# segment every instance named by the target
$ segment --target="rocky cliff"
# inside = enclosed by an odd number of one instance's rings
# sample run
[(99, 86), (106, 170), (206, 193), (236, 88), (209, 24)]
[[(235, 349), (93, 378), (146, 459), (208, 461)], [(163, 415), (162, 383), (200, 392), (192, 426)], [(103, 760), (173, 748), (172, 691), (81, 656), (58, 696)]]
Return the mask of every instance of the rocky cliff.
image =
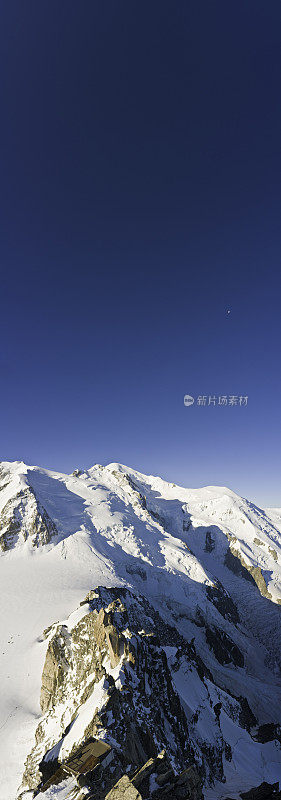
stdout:
[[(165, 754), (164, 769), (162, 765), (160, 781), (143, 781), (141, 798), (167, 797), (173, 788), (173, 796), (200, 800), (204, 781), (225, 780), (224, 764), (232, 759), (233, 731), (258, 751), (261, 746), (257, 741), (257, 721), (246, 699), (241, 696), (236, 698), (217, 688), (211, 673), (197, 653), (193, 643), (188, 643), (176, 628), (171, 627), (145, 599), (122, 587), (109, 589), (99, 587), (89, 592), (77, 610), (62, 624), (56, 624), (45, 632), (48, 644), (43, 672), (40, 703), (43, 715), (35, 734), (35, 745), (28, 758), (19, 797), (24, 798), (30, 789), (38, 793), (45, 779), (55, 772), (60, 764), (64, 765), (81, 744), (91, 740), (104, 740), (112, 749), (112, 759), (109, 767), (85, 776), (85, 785), (89, 791), (94, 788), (96, 800), (119, 797), (123, 786), (127, 785), (122, 776), (126, 775), (128, 780), (150, 762), (151, 772), (146, 766), (146, 775), (155, 774), (160, 752)], [(196, 708), (188, 723), (183, 700), (183, 691)], [(187, 784), (193, 774), (197, 776), (193, 788)], [(221, 650), (220, 640), (214, 646)]]
[[(204, 796), (204, 800), (234, 799), (265, 784), (274, 787), (280, 778), (281, 636), (280, 618), (281, 576), (281, 511), (261, 509), (222, 486), (191, 491), (115, 464), (65, 475), (17, 463), (2, 463), (0, 475), (0, 521), (1, 643), (0, 800), (13, 800), (17, 797), (64, 800), (90, 795), (102, 800), (110, 793), (128, 792), (146, 798)], [(87, 770), (75, 777), (72, 764), (103, 743), (110, 761), (87, 761)]]

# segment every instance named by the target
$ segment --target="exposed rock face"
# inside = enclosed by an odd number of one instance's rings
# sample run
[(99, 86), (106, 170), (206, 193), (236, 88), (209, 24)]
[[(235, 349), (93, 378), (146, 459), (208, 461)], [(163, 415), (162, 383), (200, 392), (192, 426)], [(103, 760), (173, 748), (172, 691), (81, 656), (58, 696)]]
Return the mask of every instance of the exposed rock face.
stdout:
[(34, 547), (41, 545), (48, 544), (57, 533), (56, 525), (51, 519), (46, 510), (38, 501), (32, 487), (26, 486), (7, 502), (2, 511), (0, 517), (0, 549), (4, 550), (10, 550), (20, 541), (25, 541), (29, 539)]
[(119, 635), (117, 629), (112, 625), (110, 612), (106, 612), (104, 609), (101, 609), (94, 623), (93, 631), (98, 647), (102, 649), (105, 646), (107, 646), (110, 658), (111, 667), (114, 668), (118, 664), (120, 659), (119, 644)]
[(10, 480), (10, 476), (8, 470), (6, 469), (2, 466), (0, 466), (0, 492), (4, 490), (8, 485)]
[(142, 800), (141, 796), (128, 777), (124, 775), (120, 779), (114, 787), (108, 792), (106, 796), (106, 800)]
[(279, 792), (279, 783), (271, 784), (267, 782), (263, 782), (259, 787), (255, 787), (247, 792), (240, 794), (242, 800), (280, 800), (281, 796), (281, 792)]
[(249, 565), (245, 560), (239, 550), (235, 549), (235, 545), (231, 540), (229, 549), (227, 552), (225, 558), (225, 563), (227, 567), (233, 571), (235, 575), (240, 575), (246, 579), (255, 583), (259, 590), (262, 596), (272, 599), (272, 594), (268, 591), (264, 577), (262, 573), (262, 569), (258, 566)]
[(268, 723), (263, 725), (259, 726), (258, 731), (256, 735), (257, 740), (261, 742), (266, 742), (276, 740), (281, 744), (281, 726), (277, 724)]
[[(19, 796), (24, 798), (24, 791), (37, 789), (42, 781), (42, 773), (50, 775), (73, 754), (79, 745), (93, 738), (106, 741), (111, 747), (112, 762), (107, 770), (96, 768), (92, 782), (91, 774), (85, 777), (90, 790), (93, 785), (95, 800), (113, 800), (122, 796), (136, 798), (185, 798), (201, 800), (203, 777), (211, 781), (224, 779), (224, 762), (232, 759), (231, 745), (224, 737), (221, 723), (228, 716), (230, 728), (234, 723), (250, 733), (252, 729), (256, 732), (256, 719), (245, 697), (234, 698), (215, 687), (211, 674), (197, 654), (192, 642), (188, 643), (175, 628), (171, 627), (143, 597), (123, 588), (99, 588), (88, 593), (77, 611), (63, 624), (56, 624), (45, 632), (48, 644), (42, 678), (41, 705), (43, 716), (37, 728), (35, 745), (26, 762), (26, 769)], [(215, 648), (218, 661), (240, 665), (242, 655), (232, 640), (227, 639), (225, 632), (205, 627), (210, 647)], [(212, 731), (209, 743), (200, 718), (202, 701), (198, 701), (197, 710), (188, 720), (176, 689), (187, 680), (198, 697), (203, 697), (202, 713)], [(265, 736), (261, 733), (260, 741), (267, 740), (267, 730)], [(235, 613), (230, 605), (229, 614)]]
[(206, 592), (209, 599), (218, 610), (221, 615), (226, 619), (235, 624), (235, 625), (240, 622), (240, 619), (237, 607), (230, 596), (226, 592), (221, 584), (217, 580), (216, 585), (206, 587)]
[(208, 531), (206, 532), (205, 543), (205, 548), (206, 552), (212, 552), (215, 548), (215, 541), (210, 531)]
[[(81, 606), (82, 618), (74, 625), (55, 625), (47, 633), (49, 640), (42, 678), (41, 707), (44, 716), (37, 729), (35, 746), (27, 761), (21, 792), (28, 788), (35, 789), (41, 779), (39, 765), (46, 752), (56, 765), (82, 741), (87, 741), (88, 737), (104, 738), (116, 748), (114, 763), (107, 784), (121, 777), (128, 765), (133, 769), (139, 768), (150, 758), (155, 759), (158, 751), (164, 748), (173, 766), (180, 772), (195, 760), (186, 718), (174, 687), (164, 648), (176, 640), (182, 645), (181, 637), (166, 625), (155, 611), (140, 597), (136, 598), (126, 589), (99, 589), (90, 593)], [(72, 734), (78, 714), (84, 719), (76, 739)], [(192, 658), (192, 648), (185, 641), (184, 646)], [(105, 796), (101, 789), (99, 797)], [(124, 780), (117, 789), (122, 789)]]
[[(196, 789), (189, 785), (193, 768), (212, 796), (239, 795), (239, 791), (274, 779), (281, 762), (280, 737), (280, 663), (281, 511), (263, 511), (223, 487), (188, 490), (118, 465), (96, 466), (85, 472), (66, 476), (20, 463), (0, 465), (1, 549), (17, 547), (17, 553), (0, 553), (1, 583), (4, 598), (2, 618), (3, 648), (3, 712), (8, 702), (13, 712), (1, 726), (0, 773), (11, 762), (7, 800), (16, 800), (16, 783), (23, 771), (23, 730), (37, 738), (29, 747), (23, 789), (37, 790), (42, 774), (45, 782), (56, 773), (67, 774), (67, 760), (97, 741), (107, 742), (113, 757), (106, 772), (95, 763), (95, 775), (79, 775), (80, 797), (84, 778), (95, 800), (103, 800), (124, 775), (143, 798), (186, 797)], [(79, 602), (81, 587), (91, 587), (92, 578), (123, 589), (94, 589), (66, 621), (49, 625)], [(29, 705), (38, 710), (38, 662), (42, 673), (41, 718), (30, 718)], [(157, 762), (160, 748), (166, 749), (165, 766), (159, 771)], [(25, 678), (27, 647), (29, 683)]]
[(269, 552), (277, 563), (278, 560), (278, 556), (276, 551), (273, 547), (272, 549), (269, 545), (268, 550)]
[(53, 705), (54, 701), (60, 694), (60, 688), (64, 681), (64, 674), (69, 668), (69, 664), (66, 657), (66, 643), (67, 629), (65, 632), (62, 627), (61, 633), (53, 637), (49, 644), (46, 657), (42, 678), (42, 683), (40, 699), (40, 706), (43, 714)]
[(202, 800), (202, 785), (200, 777), (197, 771), (192, 767), (190, 767), (179, 774), (175, 775), (164, 751), (154, 759), (149, 759), (137, 773), (129, 777), (124, 775), (115, 785), (106, 796), (105, 800), (148, 800), (153, 797), (153, 800), (167, 800), (172, 797), (175, 800)]
[(244, 659), (243, 655), (237, 646), (224, 631), (220, 631), (217, 627), (212, 628), (206, 625), (206, 640), (211, 649), (213, 650), (219, 663), (224, 664), (233, 662), (237, 666), (243, 667), (244, 663)]

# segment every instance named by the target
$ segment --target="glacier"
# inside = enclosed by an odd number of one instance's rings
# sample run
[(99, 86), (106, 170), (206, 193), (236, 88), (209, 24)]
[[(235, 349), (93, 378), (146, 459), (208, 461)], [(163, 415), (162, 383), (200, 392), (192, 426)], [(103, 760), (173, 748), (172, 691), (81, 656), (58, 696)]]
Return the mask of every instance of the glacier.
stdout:
[[(19, 798), (78, 796), (68, 780), (41, 794), (44, 769), (67, 758), (91, 733), (107, 741), (116, 755), (114, 776), (117, 780), (123, 763), (119, 751), (128, 726), (136, 725), (134, 765), (139, 768), (152, 754), (153, 747), (164, 748), (175, 775), (191, 763), (201, 777), (204, 800), (238, 800), (241, 794), (265, 782), (273, 784), (281, 780), (281, 639), (280, 616), (281, 594), (281, 509), (262, 509), (225, 487), (183, 488), (153, 476), (147, 476), (120, 464), (98, 465), (68, 475), (18, 462), (0, 463), (0, 571), (1, 603), (0, 800), (15, 800)], [(62, 693), (48, 671), (51, 687), (42, 702), (42, 676), (59, 643), (59, 652), (54, 669), (60, 668)], [(109, 614), (102, 643), (98, 644), (96, 621), (99, 614)], [(150, 725), (154, 743), (140, 744), (139, 728)], [(114, 663), (110, 662), (112, 632), (119, 643)], [(135, 709), (132, 717), (123, 709), (128, 691)], [(149, 797), (159, 797), (152, 772)], [(161, 677), (158, 697), (157, 678), (153, 673), (154, 662)]]

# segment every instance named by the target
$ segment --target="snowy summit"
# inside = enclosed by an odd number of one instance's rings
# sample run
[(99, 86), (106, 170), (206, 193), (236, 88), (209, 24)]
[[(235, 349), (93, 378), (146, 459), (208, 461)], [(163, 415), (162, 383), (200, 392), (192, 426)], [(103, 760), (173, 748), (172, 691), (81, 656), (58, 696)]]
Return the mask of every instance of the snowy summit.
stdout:
[(281, 591), (281, 509), (262, 509), (223, 486), (186, 489), (115, 463), (67, 475), (19, 463), (2, 462), (0, 469), (0, 527), (1, 643), (0, 800), (95, 798), (99, 800), (125, 798), (189, 798), (193, 800), (233, 800), (266, 782), (272, 786), (264, 797), (278, 797), (276, 784), (281, 778), (281, 640), (280, 617)]

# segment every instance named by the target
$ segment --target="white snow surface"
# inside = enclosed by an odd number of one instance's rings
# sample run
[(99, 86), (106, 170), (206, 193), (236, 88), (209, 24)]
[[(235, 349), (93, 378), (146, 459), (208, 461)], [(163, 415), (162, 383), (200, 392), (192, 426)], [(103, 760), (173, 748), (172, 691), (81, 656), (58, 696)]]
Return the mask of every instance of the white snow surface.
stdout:
[[(16, 462), (2, 462), (3, 487), (0, 493), (0, 513), (19, 492), (29, 487), (55, 524), (58, 532), (49, 544), (34, 547), (31, 540), (19, 540), (13, 549), (0, 554), (1, 613), (0, 636), (0, 777), (0, 800), (15, 800), (23, 772), (24, 762), (34, 743), (34, 736), (41, 714), (39, 703), (42, 671), (47, 647), (42, 631), (57, 621), (67, 620), (68, 626), (75, 625), (86, 608), (78, 606), (89, 590), (97, 586), (126, 586), (144, 595), (174, 626), (175, 618), (169, 615), (169, 607), (179, 611), (179, 630), (189, 640), (196, 635), (197, 650), (222, 688), (232, 687), (233, 694), (243, 694), (243, 685), (246, 679), (252, 708), (260, 723), (280, 720), (281, 682), (277, 664), (281, 641), (278, 600), (281, 596), (281, 509), (262, 510), (225, 487), (207, 487), (200, 489), (186, 489), (164, 481), (160, 477), (146, 476), (119, 464), (97, 465), (76, 477)], [(197, 608), (209, 609), (205, 587), (212, 587), (218, 580), (238, 605), (240, 617), (236, 635), (247, 651), (245, 670), (221, 667), (206, 646), (201, 628), (193, 625)], [(235, 797), (239, 787), (254, 785), (245, 778), (253, 756), (249, 734), (241, 729), (241, 738), (234, 743), (234, 761), (229, 767), (228, 795)], [(235, 550), (240, 552), (246, 565), (260, 567), (271, 599), (263, 598), (256, 586), (235, 576), (223, 563), (230, 537), (235, 537)], [(272, 743), (267, 744), (260, 758), (258, 774), (262, 780), (280, 780), (280, 749), (276, 754), (276, 761), (272, 762)], [(178, 673), (178, 691), (189, 715), (196, 700), (196, 677), (192, 699), (185, 690), (185, 676)], [(83, 712), (86, 716), (91, 712), (90, 703), (102, 703), (103, 687), (97, 684), (95, 697), (90, 699)], [(225, 787), (205, 789), (208, 800), (226, 796)], [(210, 532), (216, 545), (211, 553), (206, 550), (206, 531)], [(202, 736), (213, 736), (205, 731), (203, 718), (198, 720)], [(63, 800), (70, 788), (61, 786), (59, 798)], [(216, 625), (220, 616), (214, 607), (210, 606)], [(27, 502), (25, 526), (28, 531), (29, 506)], [(70, 730), (69, 748), (76, 731)]]

